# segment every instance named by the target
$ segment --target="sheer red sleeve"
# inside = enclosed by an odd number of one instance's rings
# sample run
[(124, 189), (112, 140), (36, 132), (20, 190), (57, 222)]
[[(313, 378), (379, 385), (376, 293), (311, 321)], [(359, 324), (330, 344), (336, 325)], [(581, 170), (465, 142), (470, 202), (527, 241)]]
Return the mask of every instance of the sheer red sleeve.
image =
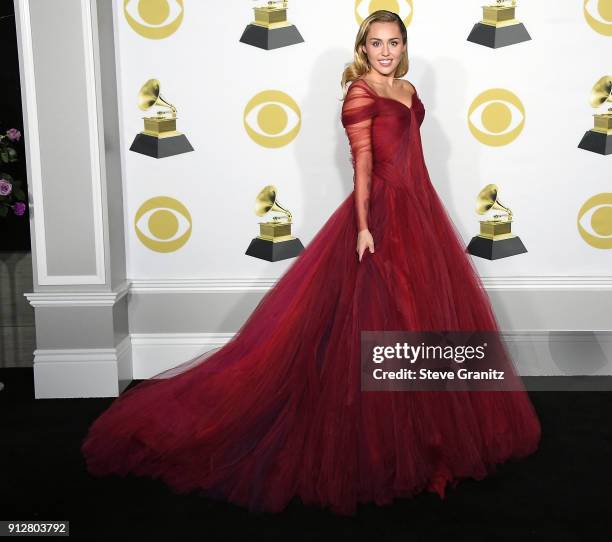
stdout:
[(368, 228), (368, 217), (373, 158), (371, 142), (371, 130), (372, 120), (376, 113), (376, 101), (372, 93), (361, 84), (352, 83), (344, 100), (342, 111), (342, 123), (348, 136), (354, 171), (354, 190), (357, 232)]

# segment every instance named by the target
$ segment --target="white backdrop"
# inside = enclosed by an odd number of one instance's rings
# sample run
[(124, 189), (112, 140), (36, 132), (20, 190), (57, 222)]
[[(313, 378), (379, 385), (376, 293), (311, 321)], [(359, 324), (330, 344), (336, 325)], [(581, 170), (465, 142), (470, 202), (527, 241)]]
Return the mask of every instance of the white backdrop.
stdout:
[[(353, 188), (347, 138), (340, 122), (340, 78), (344, 65), (350, 61), (358, 23), (354, 14), (406, 2), (335, 0), (289, 0), (289, 16), (306, 42), (268, 52), (238, 41), (253, 16), (251, 1), (225, 0), (221, 3), (184, 0), (184, 19), (177, 31), (165, 39), (148, 39), (135, 32), (124, 17), (124, 0), (116, 0), (116, 31), (126, 213), (128, 276), (133, 279), (161, 278), (276, 278), (295, 260), (270, 263), (244, 254), (262, 219), (254, 215), (254, 197), (265, 184), (276, 184), (280, 203), (293, 212), (293, 233), (306, 245)], [(474, 258), (480, 273), (489, 277), (571, 275), (601, 276), (611, 274), (612, 251), (593, 248), (578, 235), (577, 214), (584, 202), (596, 194), (612, 191), (612, 158), (576, 148), (585, 130), (591, 128), (593, 111), (587, 103), (592, 84), (611, 70), (612, 38), (596, 32), (585, 21), (582, 1), (519, 2), (516, 17), (524, 23), (533, 40), (496, 50), (465, 41), (473, 25), (481, 18), (483, 0), (413, 0), (413, 18), (408, 28), (409, 73), (405, 77), (415, 85), (427, 111), (421, 130), (430, 177), (466, 244), (478, 231), (478, 216), (474, 211), (476, 194), (488, 183), (499, 184), (501, 201), (515, 213), (514, 232), (520, 235), (529, 253), (492, 262)], [(178, 129), (186, 134), (196, 151), (158, 160), (128, 151), (134, 137), (142, 128), (142, 112), (137, 107), (137, 91), (151, 77), (160, 79), (163, 97), (178, 107)], [(467, 111), (474, 98), (486, 89), (507, 88), (519, 97), (526, 110), (525, 127), (517, 139), (501, 148), (483, 145), (468, 130)], [(301, 130), (292, 142), (281, 148), (263, 148), (250, 139), (243, 126), (244, 107), (255, 94), (268, 89), (280, 89), (296, 101), (301, 111)], [(134, 214), (147, 199), (163, 195), (180, 200), (191, 212), (193, 229), (189, 242), (175, 252), (154, 252), (141, 243), (134, 230)]]

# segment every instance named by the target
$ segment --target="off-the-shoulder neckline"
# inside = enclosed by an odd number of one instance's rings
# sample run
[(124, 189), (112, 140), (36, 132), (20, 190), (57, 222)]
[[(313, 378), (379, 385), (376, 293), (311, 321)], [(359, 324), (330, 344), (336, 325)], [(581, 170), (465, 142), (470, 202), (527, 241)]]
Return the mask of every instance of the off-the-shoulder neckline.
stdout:
[(360, 77), (354, 81), (362, 81), (370, 90), (377, 98), (389, 100), (398, 103), (410, 111), (412, 111), (414, 104), (414, 100), (416, 96), (418, 100), (416, 85), (415, 87), (411, 82), (407, 81), (414, 89), (414, 93), (412, 94), (411, 105), (409, 106), (402, 102), (398, 100), (384, 96), (378, 94), (373, 88), (366, 80)]

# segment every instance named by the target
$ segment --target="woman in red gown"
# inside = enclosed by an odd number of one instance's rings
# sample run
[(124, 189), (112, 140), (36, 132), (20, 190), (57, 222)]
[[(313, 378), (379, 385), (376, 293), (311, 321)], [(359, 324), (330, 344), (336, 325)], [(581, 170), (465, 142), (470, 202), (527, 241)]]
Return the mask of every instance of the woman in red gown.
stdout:
[(493, 472), (498, 463), (527, 456), (537, 449), (540, 438), (540, 423), (526, 391), (360, 391), (360, 331), (365, 330), (498, 330), (488, 298), (464, 247), (430, 181), (422, 152), (420, 131), (425, 109), (415, 88), (399, 78), (407, 72), (406, 29), (397, 14), (378, 10), (362, 22), (355, 44), (355, 62), (346, 68), (342, 82), (352, 81), (342, 106), (342, 122), (348, 134), (355, 174), (355, 188), (267, 294), (231, 340), (221, 348), (206, 353), (125, 391), (92, 425), (81, 448), (92, 476), (132, 474), (160, 479), (177, 493), (199, 491), (202, 495), (247, 507), (253, 511), (279, 512), (296, 496), (306, 505), (326, 507), (339, 514), (354, 514), (359, 502), (391, 503), (394, 499), (432, 490), (444, 498), (447, 485), (454, 486), (462, 478), (480, 479)]

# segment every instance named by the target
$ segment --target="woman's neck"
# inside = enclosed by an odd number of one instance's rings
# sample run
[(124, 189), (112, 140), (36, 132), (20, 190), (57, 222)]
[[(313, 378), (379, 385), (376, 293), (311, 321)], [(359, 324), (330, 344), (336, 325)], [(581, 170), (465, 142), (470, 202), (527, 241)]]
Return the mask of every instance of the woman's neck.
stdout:
[(387, 76), (379, 74), (373, 76), (371, 71), (361, 76), (367, 80), (365, 81), (372, 82), (382, 87), (392, 88), (395, 86), (394, 82), (396, 78), (392, 75), (387, 75)]

